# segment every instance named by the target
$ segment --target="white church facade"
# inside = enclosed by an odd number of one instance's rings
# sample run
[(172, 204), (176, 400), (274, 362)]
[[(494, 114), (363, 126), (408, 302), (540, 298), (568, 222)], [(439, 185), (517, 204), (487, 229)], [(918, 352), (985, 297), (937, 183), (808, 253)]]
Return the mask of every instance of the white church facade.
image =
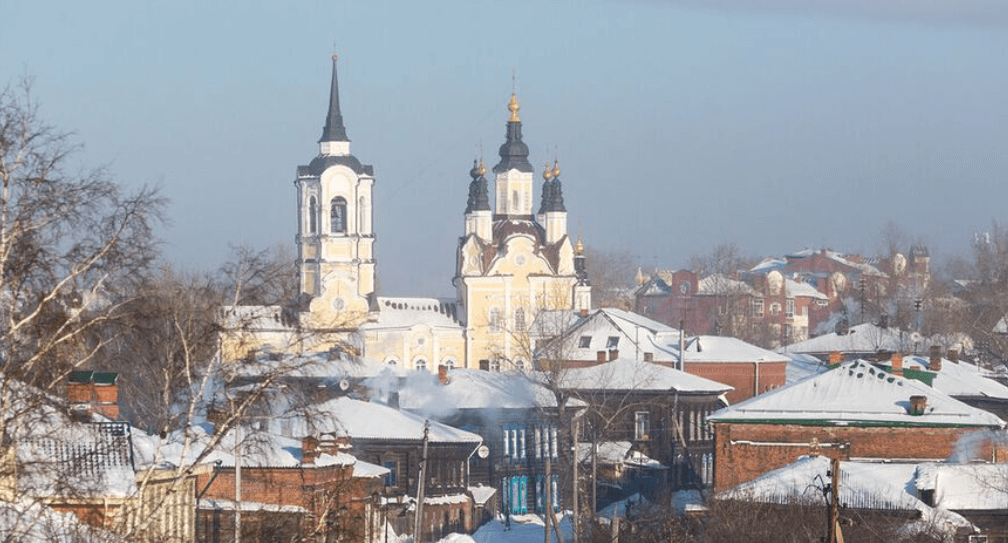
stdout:
[(266, 344), (278, 337), (294, 337), (281, 326), (244, 336), (241, 342), (224, 348), (226, 358), (239, 358), (251, 349), (298, 350), (324, 350), (335, 344), (353, 347), (356, 353), (371, 361), (436, 372), (439, 366), (493, 369), (521, 368), (530, 362), (534, 344), (530, 328), (536, 317), (546, 311), (582, 312), (591, 309), (591, 291), (581, 242), (573, 243), (567, 231), (567, 216), (557, 162), (543, 166), (541, 193), (536, 210), (535, 175), (522, 135), (517, 96), (510, 96), (505, 136), (490, 186), (482, 159), (472, 167), (455, 272), (456, 297), (449, 299), (422, 297), (385, 297), (376, 292), (376, 233), (373, 227), (373, 190), (376, 180), (372, 166), (363, 164), (352, 154), (340, 108), (336, 55), (333, 59), (329, 106), (317, 155), (308, 165), (298, 167), (294, 183), (297, 194), (297, 267), (303, 300), (297, 326), (302, 338), (282, 346)]

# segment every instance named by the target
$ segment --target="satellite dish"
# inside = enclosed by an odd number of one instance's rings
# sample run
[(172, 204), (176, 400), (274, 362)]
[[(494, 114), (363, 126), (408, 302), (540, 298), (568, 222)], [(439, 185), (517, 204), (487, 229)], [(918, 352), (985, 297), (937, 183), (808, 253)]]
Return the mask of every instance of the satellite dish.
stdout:
[(340, 390), (345, 391), (346, 391), (350, 388), (350, 384), (348, 380), (345, 378), (340, 380), (339, 385)]
[(489, 455), (490, 452), (488, 447), (485, 445), (481, 445), (477, 450), (477, 452), (478, 456), (482, 459), (486, 459)]

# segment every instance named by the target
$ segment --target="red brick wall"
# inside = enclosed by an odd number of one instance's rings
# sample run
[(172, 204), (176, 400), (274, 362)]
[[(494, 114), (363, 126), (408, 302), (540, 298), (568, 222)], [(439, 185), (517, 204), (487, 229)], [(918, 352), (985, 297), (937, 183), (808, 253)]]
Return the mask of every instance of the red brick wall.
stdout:
[[(726, 394), (730, 404), (735, 404), (754, 396), (755, 376), (756, 368), (753, 362), (726, 363), (716, 362), (690, 362), (687, 357), (685, 372), (735, 387)], [(759, 367), (759, 393), (775, 388), (781, 387), (786, 384), (786, 362), (760, 362)]]
[[(854, 427), (724, 423), (715, 423), (715, 491), (721, 491), (753, 479), (762, 474), (784, 466), (811, 452), (812, 447), (805, 445), (815, 440), (821, 445), (817, 449), (822, 455), (846, 459), (857, 457), (868, 458), (941, 459), (949, 457), (959, 436), (976, 428), (874, 427)], [(836, 443), (850, 444), (848, 449), (838, 449), (828, 445)]]

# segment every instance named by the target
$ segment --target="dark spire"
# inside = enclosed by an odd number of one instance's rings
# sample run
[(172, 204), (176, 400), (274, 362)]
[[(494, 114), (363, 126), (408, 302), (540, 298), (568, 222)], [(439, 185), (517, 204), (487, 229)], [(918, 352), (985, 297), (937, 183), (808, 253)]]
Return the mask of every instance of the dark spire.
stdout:
[(577, 285), (582, 286), (586, 286), (590, 285), (587, 269), (583, 243), (580, 234), (577, 243), (574, 249), (575, 253), (574, 259), (575, 273), (577, 280)]
[(533, 172), (533, 168), (528, 159), (529, 148), (522, 140), (521, 131), (521, 122), (517, 113), (520, 108), (516, 95), (512, 93), (508, 108), (511, 113), (507, 126), (506, 142), (500, 147), (499, 153), (501, 160), (493, 169), (494, 173), (499, 173), (514, 169), (527, 173)]
[(332, 58), (333, 64), (331, 86), (329, 109), (322, 135), (319, 142), (349, 142), (343, 120), (340, 110), (337, 73), (337, 55), (333, 54)]
[(488, 192), (488, 182), (484, 176), (486, 171), (485, 166), (481, 158), (478, 164), (474, 158), (474, 165), (470, 173), (472, 180), (469, 186), (469, 194), (467, 204), (466, 213), (477, 211), (491, 211)]
[(547, 162), (542, 173), (543, 179), (542, 194), (540, 208), (538, 212), (540, 214), (550, 211), (553, 191), (552, 170)]
[(562, 212), (566, 212), (563, 199), (561, 182), (559, 178), (560, 172), (557, 161), (555, 159), (552, 171), (552, 189), (550, 202), (547, 211)]

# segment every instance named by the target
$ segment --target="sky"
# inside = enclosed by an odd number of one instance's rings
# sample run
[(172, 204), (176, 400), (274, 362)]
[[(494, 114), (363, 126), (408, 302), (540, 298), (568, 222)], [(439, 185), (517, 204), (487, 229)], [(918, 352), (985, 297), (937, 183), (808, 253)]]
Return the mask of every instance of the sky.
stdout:
[(131, 188), (154, 184), (170, 199), (169, 222), (160, 232), (166, 260), (189, 270), (213, 270), (229, 257), (231, 245), (295, 247), (295, 168), (314, 159), (326, 114), (332, 54), (338, 52), (341, 107), (354, 156), (374, 167), (379, 294), (392, 295), (450, 295), (473, 158), (482, 157), (492, 167), (504, 137), (512, 88), (520, 101), (524, 135), (538, 179), (545, 161), (559, 160), (571, 235), (581, 235), (591, 251), (628, 253), (646, 268), (676, 268), (723, 242), (736, 243), (746, 255), (780, 255), (810, 247), (873, 255), (884, 249), (881, 232), (889, 222), (928, 246), (935, 261), (968, 251), (972, 235), (1008, 218), (1008, 2), (989, 0), (827, 0), (659, 0), (464, 2), (142, 2), (67, 2), (43, 1), (0, 3), (0, 83), (9, 84), (30, 76), (43, 118), (83, 142), (82, 165), (108, 165), (112, 177)]

